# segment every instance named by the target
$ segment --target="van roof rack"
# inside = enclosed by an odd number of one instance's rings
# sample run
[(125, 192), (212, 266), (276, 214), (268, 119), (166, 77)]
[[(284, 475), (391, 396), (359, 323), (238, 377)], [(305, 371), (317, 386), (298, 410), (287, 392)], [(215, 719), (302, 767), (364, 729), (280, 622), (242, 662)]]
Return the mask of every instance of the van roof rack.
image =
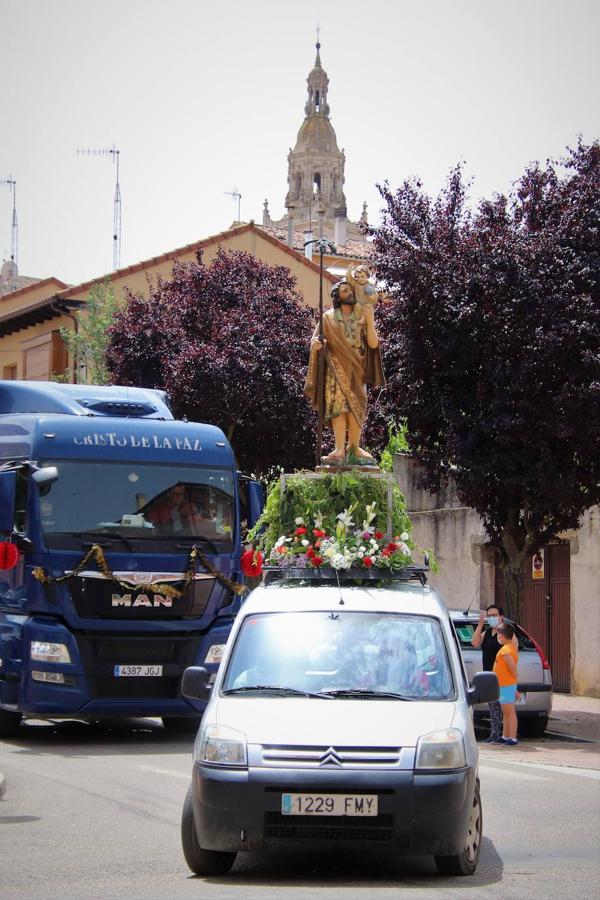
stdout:
[(430, 566), (422, 565), (413, 565), (395, 569), (384, 568), (370, 569), (356, 567), (344, 570), (338, 570), (331, 567), (311, 568), (303, 568), (272, 566), (265, 566), (263, 570), (265, 574), (264, 584), (268, 585), (276, 581), (307, 581), (316, 584), (323, 583), (344, 584), (360, 582), (381, 582), (388, 583), (392, 582), (418, 580), (424, 587), (427, 583), (427, 574)]

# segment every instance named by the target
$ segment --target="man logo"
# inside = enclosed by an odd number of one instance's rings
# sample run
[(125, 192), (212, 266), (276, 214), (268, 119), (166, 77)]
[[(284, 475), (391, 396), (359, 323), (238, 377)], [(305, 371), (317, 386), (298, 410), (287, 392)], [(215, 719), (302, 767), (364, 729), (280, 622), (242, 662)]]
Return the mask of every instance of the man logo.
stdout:
[(139, 594), (133, 600), (131, 594), (126, 594), (122, 595), (114, 593), (112, 595), (112, 607), (136, 607), (140, 606), (149, 607), (172, 607), (173, 603), (173, 598), (155, 594), (150, 597), (146, 594)]

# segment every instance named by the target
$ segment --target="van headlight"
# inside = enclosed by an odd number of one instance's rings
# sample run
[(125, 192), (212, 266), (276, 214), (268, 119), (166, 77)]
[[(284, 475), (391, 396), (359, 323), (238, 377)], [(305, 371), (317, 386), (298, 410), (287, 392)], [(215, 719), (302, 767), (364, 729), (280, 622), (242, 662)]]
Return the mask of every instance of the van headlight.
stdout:
[(420, 738), (417, 745), (415, 768), (429, 770), (463, 768), (466, 764), (465, 751), (462, 733), (457, 729), (451, 728), (428, 733)]
[(39, 662), (54, 663), (71, 663), (69, 651), (66, 645), (62, 643), (58, 643), (41, 641), (32, 641), (30, 651), (31, 659)]
[(214, 765), (235, 766), (247, 766), (246, 735), (231, 728), (220, 725), (208, 725), (202, 731), (195, 755), (196, 761)]

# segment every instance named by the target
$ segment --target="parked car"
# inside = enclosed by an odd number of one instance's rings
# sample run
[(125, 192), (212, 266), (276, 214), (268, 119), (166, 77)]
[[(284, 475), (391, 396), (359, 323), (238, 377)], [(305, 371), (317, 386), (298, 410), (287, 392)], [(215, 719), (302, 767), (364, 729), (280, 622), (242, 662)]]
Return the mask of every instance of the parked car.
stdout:
[(339, 848), (432, 855), (441, 874), (470, 875), (476, 870), (482, 838), (482, 815), (478, 773), (478, 752), (470, 706), (498, 698), (498, 681), (492, 673), (478, 673), (470, 689), (448, 612), (438, 593), (418, 580), (395, 580), (381, 587), (345, 583), (340, 572), (341, 583), (299, 583), (287, 578), (254, 589), (238, 614), (211, 690), (208, 670), (192, 666), (183, 673), (182, 694), (190, 699), (210, 698), (194, 745), (192, 782), (183, 807), (182, 844), (187, 864), (197, 874), (224, 874), (240, 851), (265, 851), (290, 847)]
[[(541, 737), (546, 730), (552, 707), (552, 679), (549, 663), (541, 647), (521, 626), (512, 622), (519, 644), (518, 687), (521, 697), (516, 703), (516, 708), (519, 726), (519, 735), (531, 737)], [(479, 621), (479, 611), (464, 612), (452, 610), (450, 616), (455, 628), (469, 681), (472, 681), (474, 674), (482, 669), (482, 657), (481, 650), (472, 646), (471, 639)], [(486, 705), (477, 705), (472, 709), (476, 718), (480, 718), (488, 713)]]

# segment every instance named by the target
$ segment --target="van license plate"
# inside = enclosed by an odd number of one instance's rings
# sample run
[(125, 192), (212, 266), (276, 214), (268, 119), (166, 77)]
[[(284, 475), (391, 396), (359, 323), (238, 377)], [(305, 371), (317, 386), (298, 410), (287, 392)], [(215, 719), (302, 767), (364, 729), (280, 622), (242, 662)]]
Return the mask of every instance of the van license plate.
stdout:
[(282, 815), (355, 816), (378, 816), (378, 795), (370, 795), (287, 794), (282, 794), (281, 811)]
[(151, 677), (162, 676), (163, 670), (162, 665), (114, 665), (114, 677)]

